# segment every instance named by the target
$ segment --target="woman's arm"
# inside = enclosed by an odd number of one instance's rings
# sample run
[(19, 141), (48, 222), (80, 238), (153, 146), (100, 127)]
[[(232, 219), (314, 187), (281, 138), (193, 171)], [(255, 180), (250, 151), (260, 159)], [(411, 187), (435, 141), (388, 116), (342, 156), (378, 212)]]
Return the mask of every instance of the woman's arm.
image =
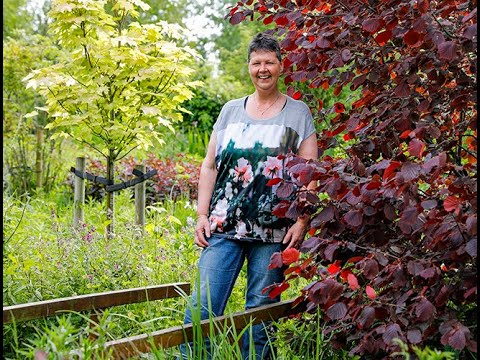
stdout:
[(194, 235), (195, 241), (196, 244), (201, 247), (205, 247), (209, 245), (205, 237), (205, 235), (210, 238), (211, 234), (210, 232), (209, 211), (209, 207), (215, 184), (217, 173), (215, 161), (216, 141), (216, 133), (212, 131), (206, 155), (202, 163), (200, 173), (198, 188), (197, 222)]

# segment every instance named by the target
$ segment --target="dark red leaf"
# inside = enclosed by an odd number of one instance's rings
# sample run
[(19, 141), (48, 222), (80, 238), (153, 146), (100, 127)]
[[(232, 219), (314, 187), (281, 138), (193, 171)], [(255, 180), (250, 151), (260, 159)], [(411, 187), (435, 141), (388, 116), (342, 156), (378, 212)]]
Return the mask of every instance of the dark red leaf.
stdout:
[(427, 299), (425, 297), (421, 297), (421, 298), (415, 307), (415, 313), (418, 319), (418, 320), (422, 322), (427, 321), (433, 317), (436, 312), (435, 306)]
[(382, 336), (383, 341), (388, 345), (392, 344), (393, 339), (400, 338), (404, 337), (402, 331), (400, 327), (397, 323), (393, 323), (386, 326), (385, 331)]
[(229, 21), (232, 25), (235, 25), (241, 22), (245, 19), (245, 17), (244, 13), (240, 11), (241, 12), (236, 12), (236, 13), (232, 15)]
[(346, 223), (350, 226), (353, 227), (357, 227), (361, 225), (363, 220), (363, 216), (361, 211), (359, 210), (350, 210), (343, 218)]
[(411, 329), (407, 331), (407, 338), (410, 343), (415, 344), (419, 344), (422, 340), (422, 334), (420, 330), (416, 329)]
[(402, 82), (395, 88), (394, 92), (395, 96), (402, 97), (406, 97), (410, 96), (411, 92), (410, 88), (407, 83), (403, 82)]
[(403, 39), (406, 45), (413, 47), (416, 47), (421, 45), (423, 37), (423, 35), (411, 29), (412, 30), (407, 31), (404, 36)]
[(417, 7), (421, 14), (425, 14), (429, 9), (430, 5), (428, 1), (429, 0), (418, 0), (417, 3)]
[(329, 307), (326, 311), (326, 315), (332, 320), (340, 320), (344, 318), (347, 313), (347, 306), (342, 302), (338, 302), (340, 303), (336, 303)]
[(375, 39), (379, 44), (381, 46), (382, 46), (389, 41), (392, 37), (392, 31), (388, 30), (381, 32), (377, 35), (376, 34)]
[(476, 258), (477, 256), (477, 239), (476, 237), (468, 241), (465, 247), (466, 252), (473, 258)]
[(357, 325), (360, 329), (364, 329), (370, 327), (370, 326), (373, 322), (375, 319), (375, 309), (370, 306), (366, 306), (362, 311), (360, 315), (357, 319)]
[(468, 26), (465, 30), (463, 34), (463, 37), (467, 39), (472, 40), (477, 34), (477, 24), (473, 24), (473, 25)]
[(292, 247), (293, 248), (289, 248), (282, 252), (282, 258), (283, 264), (288, 265), (289, 265), (294, 262), (295, 262), (299, 259), (300, 253), (298, 250)]
[(410, 181), (418, 178), (421, 173), (421, 166), (415, 163), (409, 162), (405, 162), (407, 163), (404, 163), (401, 170), (401, 174), (403, 177), (405, 181)]
[(418, 158), (422, 158), (423, 154), (424, 151), (426, 147), (425, 143), (415, 138), (409, 142), (408, 148), (409, 154)]
[(362, 29), (370, 33), (375, 33), (381, 29), (384, 25), (384, 24), (383, 20), (376, 18), (371, 18), (364, 20), (362, 23)]
[(292, 183), (288, 182), (284, 182), (277, 188), (276, 195), (280, 198), (287, 198), (291, 196), (294, 192), (294, 186)]
[(278, 217), (283, 218), (286, 216), (286, 212), (287, 212), (290, 206), (290, 202), (286, 201), (282, 201), (279, 203), (273, 208), (272, 213), (274, 215)]
[(394, 174), (394, 171), (403, 164), (400, 163), (402, 162), (395, 161), (391, 161), (389, 166), (385, 169), (383, 176), (383, 177), (384, 180), (388, 180), (390, 177), (390, 175)]
[(268, 267), (270, 269), (280, 268), (283, 266), (283, 262), (282, 255), (280, 252), (276, 252), (271, 256), (270, 260), (270, 263)]
[(330, 205), (326, 207), (312, 220), (311, 225), (312, 227), (316, 227), (317, 228), (330, 221), (334, 218), (334, 210), (333, 206)]
[(424, 200), (426, 201), (422, 201), (421, 204), (420, 204), (423, 209), (428, 210), (433, 209), (437, 207), (438, 203), (436, 200)]
[(446, 41), (438, 45), (439, 57), (448, 61), (449, 61), (453, 60), (457, 58), (456, 50), (457, 48), (455, 42), (451, 41)]

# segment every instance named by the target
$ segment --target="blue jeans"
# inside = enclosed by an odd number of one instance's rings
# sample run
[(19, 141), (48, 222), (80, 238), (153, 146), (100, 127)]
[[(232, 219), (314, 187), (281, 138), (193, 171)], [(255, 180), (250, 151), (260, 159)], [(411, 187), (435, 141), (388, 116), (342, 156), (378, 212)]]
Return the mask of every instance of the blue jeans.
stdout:
[[(201, 320), (209, 318), (207, 291), (207, 278), (208, 280), (208, 288), (213, 316), (219, 316), (223, 314), (234, 285), (245, 260), (247, 260), (247, 278), (246, 309), (252, 308), (273, 303), (280, 301), (280, 296), (273, 299), (269, 298), (268, 293), (262, 294), (262, 290), (269, 285), (282, 282), (284, 278), (283, 269), (279, 268), (269, 270), (268, 266), (273, 253), (283, 250), (285, 245), (279, 243), (245, 242), (233, 240), (213, 235), (208, 241), (210, 245), (203, 249), (199, 260)], [(256, 359), (268, 359), (271, 355), (271, 349), (268, 341), (269, 337), (266, 330), (268, 323), (261, 323), (252, 326), (252, 332), (255, 349)], [(242, 355), (244, 359), (254, 360), (249, 357), (250, 331), (246, 330), (242, 338)], [(198, 308), (197, 299), (199, 290), (196, 285), (191, 297), (193, 310)], [(183, 324), (188, 324), (192, 322), (191, 309), (188, 305)], [(187, 345), (182, 344), (180, 348), (182, 355), (186, 360)], [(205, 339), (206, 348), (210, 352), (208, 339)]]

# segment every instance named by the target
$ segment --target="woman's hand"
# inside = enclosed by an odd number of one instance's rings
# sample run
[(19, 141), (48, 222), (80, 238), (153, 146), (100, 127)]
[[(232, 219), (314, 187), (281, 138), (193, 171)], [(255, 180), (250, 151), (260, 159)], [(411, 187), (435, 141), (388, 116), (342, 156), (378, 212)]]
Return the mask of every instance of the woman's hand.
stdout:
[(205, 236), (209, 238), (211, 236), (210, 227), (210, 223), (208, 219), (207, 215), (199, 215), (197, 219), (197, 223), (195, 228), (194, 237), (194, 241), (196, 245), (203, 248), (209, 246), (209, 244), (206, 239)]
[(284, 238), (282, 244), (288, 244), (287, 249), (298, 246), (304, 239), (306, 232), (308, 224), (308, 218), (305, 219), (299, 218), (290, 228)]

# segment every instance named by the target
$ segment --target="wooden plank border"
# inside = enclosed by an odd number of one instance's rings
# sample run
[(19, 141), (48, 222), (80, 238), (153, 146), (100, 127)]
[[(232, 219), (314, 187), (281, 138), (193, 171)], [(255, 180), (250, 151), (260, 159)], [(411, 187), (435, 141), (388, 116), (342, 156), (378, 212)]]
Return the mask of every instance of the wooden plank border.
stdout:
[(29, 303), (3, 307), (3, 324), (7, 323), (23, 321), (58, 315), (61, 311), (76, 311), (97, 310), (104, 309), (109, 307), (137, 303), (162, 299), (178, 297), (183, 293), (190, 294), (190, 283), (182, 282), (184, 283), (176, 283), (120, 290), (76, 296)]
[[(193, 337), (193, 324), (187, 324), (157, 331), (150, 334), (143, 334), (111, 341), (107, 342), (105, 345), (106, 350), (112, 350), (113, 359), (127, 359), (140, 353), (146, 353), (151, 352), (151, 339), (156, 347), (168, 348), (179, 345), (187, 341), (192, 341)], [(249, 323), (257, 324), (263, 321), (276, 320), (302, 311), (296, 308), (292, 308), (293, 299), (273, 304), (267, 305), (228, 315), (219, 316), (212, 319), (203, 320), (200, 324), (203, 336), (210, 334), (210, 324), (211, 320), (216, 326), (213, 326), (215, 333), (219, 332), (224, 326), (239, 329), (244, 329)]]

